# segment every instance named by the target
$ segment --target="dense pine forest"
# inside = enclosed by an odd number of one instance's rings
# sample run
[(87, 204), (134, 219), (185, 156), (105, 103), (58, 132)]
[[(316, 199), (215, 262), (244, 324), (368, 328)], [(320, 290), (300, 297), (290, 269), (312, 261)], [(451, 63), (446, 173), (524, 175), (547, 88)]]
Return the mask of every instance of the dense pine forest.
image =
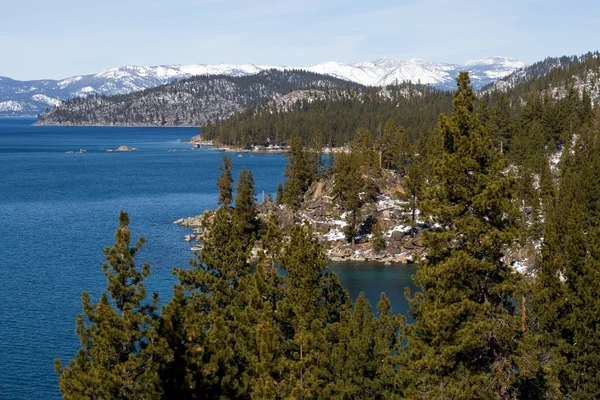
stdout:
[(233, 116), (225, 121), (205, 125), (201, 129), (202, 137), (223, 144), (244, 147), (254, 144), (285, 144), (295, 133), (306, 143), (316, 139), (324, 146), (342, 146), (348, 144), (358, 128), (364, 128), (380, 134), (385, 123), (390, 117), (409, 130), (412, 138), (416, 138), (421, 128), (430, 127), (440, 114), (451, 111), (452, 96), (450, 92), (436, 90), (423, 85), (406, 83), (385, 88), (371, 88), (360, 91), (349, 89), (331, 89), (323, 92), (324, 96), (303, 98), (284, 108), (278, 106), (278, 101), (272, 101), (262, 105), (258, 110), (251, 109)]
[[(388, 104), (367, 92), (332, 103), (318, 100), (297, 104), (298, 110), (241, 116), (211, 130), (224, 141), (241, 144), (256, 137), (227, 135), (227, 126), (264, 123), (259, 129), (278, 126), (276, 138), (290, 142), (286, 184), (278, 191), (277, 203), (298, 208), (310, 182), (327, 175), (334, 179), (336, 195), (351, 218), (360, 218), (356, 208), (373, 191), (368, 176), (390, 169), (402, 176), (413, 206), (430, 228), (422, 237), (428, 253), (414, 277), (419, 292), (409, 293), (411, 321), (394, 313), (384, 293), (374, 312), (362, 295), (353, 303), (335, 275), (327, 271), (324, 250), (306, 224), (282, 231), (274, 213), (259, 220), (252, 173), (245, 169), (239, 175), (234, 196), (231, 160), (224, 158), (219, 187), (219, 209), (206, 215), (202, 249), (193, 259), (191, 268), (175, 270), (179, 280), (167, 305), (159, 309), (157, 297), (149, 298), (143, 286), (151, 268), (135, 258), (143, 238), (133, 245), (127, 214), (121, 213), (113, 247), (105, 249), (106, 292), (96, 303), (84, 292), (82, 315), (76, 320), (82, 348), (68, 365), (55, 362), (63, 398), (233, 399), (445, 399), (595, 399), (600, 394), (600, 301), (597, 295), (600, 281), (600, 176), (600, 112), (594, 107), (589, 93), (567, 85), (565, 97), (547, 90), (532, 91), (522, 103), (515, 104), (513, 92), (476, 97), (466, 73), (460, 73), (454, 95), (436, 91), (400, 95), (392, 90)], [(508, 250), (534, 242), (537, 253), (533, 269), (521, 274), (506, 256)], [(349, 143), (351, 150), (332, 155), (329, 163), (322, 163), (320, 145)], [(348, 118), (346, 129), (337, 129), (325, 121), (336, 113)], [(251, 249), (260, 249), (251, 262)], [(440, 100), (428, 105), (423, 98)]]

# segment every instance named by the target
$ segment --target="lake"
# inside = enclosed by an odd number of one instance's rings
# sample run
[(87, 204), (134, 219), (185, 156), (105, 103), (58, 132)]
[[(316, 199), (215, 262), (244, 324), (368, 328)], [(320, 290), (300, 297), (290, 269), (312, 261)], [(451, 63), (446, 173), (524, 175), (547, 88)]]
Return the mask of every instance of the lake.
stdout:
[[(195, 128), (36, 127), (31, 119), (0, 119), (0, 372), (0, 399), (58, 399), (57, 377), (53, 371), (53, 359), (58, 357), (66, 361), (75, 355), (79, 342), (74, 330), (76, 316), (81, 310), (81, 291), (89, 291), (95, 302), (107, 284), (100, 265), (104, 261), (103, 246), (111, 246), (120, 210), (129, 212), (133, 237), (144, 235), (148, 243), (136, 257), (139, 263), (149, 261), (153, 273), (145, 285), (149, 293), (157, 292), (165, 302), (170, 298), (175, 278), (172, 274), (172, 267), (186, 267), (191, 256), (190, 247), (182, 238), (191, 231), (172, 223), (177, 219), (199, 214), (217, 204), (216, 182), (223, 153), (209, 149), (194, 149), (183, 141), (199, 133)], [(407, 305), (403, 292), (405, 286), (412, 286), (413, 267), (372, 263), (338, 263), (330, 263), (329, 268), (337, 273), (354, 299), (363, 290), (372, 304), (376, 304), (383, 290), (388, 295), (396, 312), (406, 313)], [(235, 178), (243, 166), (253, 171), (259, 201), (264, 193), (274, 193), (282, 180), (286, 159), (282, 154), (244, 154), (240, 157), (232, 152)], [(122, 145), (138, 149), (130, 152), (109, 152)]]

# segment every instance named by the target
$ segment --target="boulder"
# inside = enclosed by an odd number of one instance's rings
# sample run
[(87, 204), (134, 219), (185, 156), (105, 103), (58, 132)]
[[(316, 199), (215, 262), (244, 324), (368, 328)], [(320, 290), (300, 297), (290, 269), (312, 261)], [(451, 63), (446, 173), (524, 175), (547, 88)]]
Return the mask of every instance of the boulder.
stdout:
[(278, 208), (277, 213), (276, 212), (280, 224), (283, 228), (285, 230), (291, 229), (294, 225), (296, 221), (295, 219), (295, 215), (293, 211), (287, 207), (283, 207), (279, 209)]
[(390, 241), (396, 243), (400, 243), (405, 236), (405, 235), (403, 232), (399, 231), (393, 231), (390, 238)]
[(315, 202), (312, 202), (307, 205), (307, 210), (315, 217), (330, 217), (333, 215), (336, 208), (334, 204), (328, 201), (319, 201)]
[(326, 181), (320, 180), (312, 183), (306, 192), (304, 196), (304, 201), (305, 203), (317, 201), (321, 200), (326, 194), (327, 185)]

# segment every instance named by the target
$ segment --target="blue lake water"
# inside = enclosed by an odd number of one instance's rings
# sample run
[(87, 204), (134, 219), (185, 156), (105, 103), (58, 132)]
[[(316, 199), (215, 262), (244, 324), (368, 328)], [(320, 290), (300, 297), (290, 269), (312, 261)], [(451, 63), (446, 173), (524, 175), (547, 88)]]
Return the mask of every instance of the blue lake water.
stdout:
[[(195, 128), (168, 128), (34, 127), (32, 119), (0, 119), (0, 399), (60, 399), (53, 367), (53, 358), (71, 359), (80, 345), (74, 330), (76, 316), (81, 310), (81, 291), (89, 291), (95, 301), (107, 285), (101, 267), (104, 246), (111, 245), (119, 211), (128, 211), (133, 234), (146, 236), (147, 244), (136, 258), (151, 263), (152, 273), (146, 285), (149, 293), (158, 292), (163, 300), (170, 298), (174, 281), (172, 267), (186, 267), (191, 256), (190, 245), (182, 240), (189, 231), (172, 223), (176, 219), (199, 214), (205, 209), (215, 207), (217, 199), (216, 182), (223, 153), (209, 149), (194, 149), (183, 141), (198, 133)], [(411, 279), (414, 268), (363, 263), (331, 263), (330, 268), (338, 273), (342, 282), (354, 299), (363, 290), (372, 303), (376, 303), (384, 290), (390, 298), (395, 311), (404, 313), (407, 307), (403, 292), (405, 286), (412, 286)], [(243, 166), (253, 171), (259, 200), (263, 193), (274, 193), (283, 176), (286, 157), (278, 154), (232, 154), (236, 175)], [(122, 145), (138, 148), (131, 152), (107, 152)]]

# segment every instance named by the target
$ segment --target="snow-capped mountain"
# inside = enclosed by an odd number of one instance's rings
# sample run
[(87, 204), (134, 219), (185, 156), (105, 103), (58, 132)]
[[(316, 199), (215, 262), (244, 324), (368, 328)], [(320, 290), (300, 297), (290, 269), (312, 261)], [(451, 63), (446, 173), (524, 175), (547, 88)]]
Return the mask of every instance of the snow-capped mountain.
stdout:
[(412, 59), (406, 61), (389, 58), (384, 58), (368, 62), (361, 62), (350, 64), (343, 64), (335, 62), (330, 62), (315, 65), (305, 68), (312, 72), (331, 75), (344, 79), (371, 86), (381, 86), (410, 81), (430, 85), (440, 89), (453, 89), (455, 85), (454, 79), (460, 71), (469, 71), (474, 88), (478, 89), (483, 86), (502, 78), (524, 67), (524, 63), (514, 59), (499, 57), (490, 57), (479, 60), (470, 61), (462, 65), (434, 62)]
[(239, 65), (229, 64), (205, 65), (199, 64), (185, 66), (181, 65), (142, 67), (136, 66), (126, 66), (118, 68), (109, 69), (96, 74), (75, 76), (60, 80), (47, 80), (19, 81), (4, 77), (0, 77), (0, 116), (35, 116), (59, 104), (63, 100), (74, 97), (85, 97), (93, 94), (110, 95), (126, 94), (168, 83), (176, 79), (183, 79), (198, 75), (217, 75), (242, 76), (255, 74), (263, 70), (277, 67), (248, 64)]
[(413, 59), (407, 61), (385, 58), (372, 61), (347, 64), (335, 62), (328, 62), (307, 67), (290, 67), (241, 64), (136, 66), (127, 66), (105, 70), (96, 74), (75, 76), (60, 80), (47, 80), (19, 81), (0, 76), (0, 116), (35, 116), (59, 104), (63, 100), (74, 97), (88, 96), (93, 94), (112, 95), (126, 94), (198, 75), (217, 75), (240, 76), (252, 75), (268, 69), (302, 69), (317, 73), (325, 74), (346, 80), (370, 86), (379, 86), (410, 81), (431, 85), (437, 88), (450, 90), (454, 88), (454, 79), (457, 73), (464, 70), (470, 71), (474, 88), (479, 88), (520, 69), (525, 65), (517, 60), (501, 57), (490, 57), (461, 65), (431, 62)]

